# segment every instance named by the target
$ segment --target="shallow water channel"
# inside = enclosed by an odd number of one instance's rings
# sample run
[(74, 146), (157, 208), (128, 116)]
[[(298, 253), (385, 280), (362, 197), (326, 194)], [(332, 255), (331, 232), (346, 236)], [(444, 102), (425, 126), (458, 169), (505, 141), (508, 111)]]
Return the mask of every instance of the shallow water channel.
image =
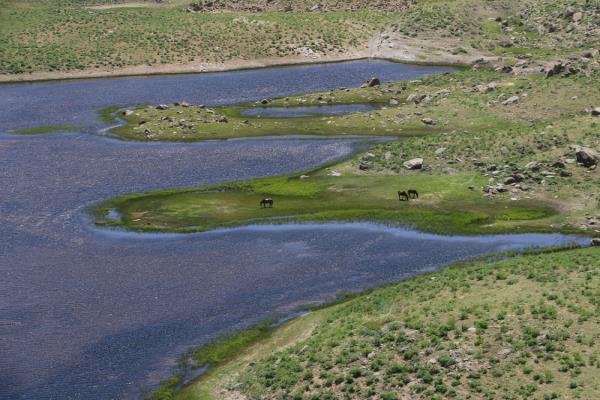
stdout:
[(563, 244), (578, 239), (557, 235), (528, 235), (477, 237), (444, 237), (369, 224), (254, 226), (189, 235), (133, 233), (95, 229), (84, 210), (97, 202), (127, 193), (208, 184), (299, 171), (351, 155), (365, 139), (258, 139), (188, 144), (127, 142), (82, 132), (21, 137), (7, 133), (13, 129), (59, 123), (78, 124), (93, 132), (102, 126), (94, 114), (103, 106), (183, 100), (208, 104), (224, 104), (344, 86), (357, 86), (374, 74), (384, 80), (412, 78), (446, 69), (405, 66), (379, 61), (361, 62), (213, 74), (0, 85), (0, 377), (0, 399), (134, 399), (172, 373), (177, 357), (191, 346), (199, 345), (211, 338), (267, 318), (281, 316), (305, 304), (331, 300), (342, 291), (359, 290), (434, 270), (454, 261), (500, 250)]

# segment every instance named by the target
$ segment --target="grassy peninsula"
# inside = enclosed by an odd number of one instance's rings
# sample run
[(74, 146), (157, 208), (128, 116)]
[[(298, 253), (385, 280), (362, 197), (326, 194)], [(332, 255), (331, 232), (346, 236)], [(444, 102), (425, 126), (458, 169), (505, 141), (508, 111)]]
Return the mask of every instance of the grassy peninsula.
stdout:
[[(203, 399), (375, 399), (380, 400), (425, 399), (596, 399), (600, 394), (600, 387), (596, 378), (600, 370), (600, 361), (598, 293), (600, 289), (600, 251), (591, 248), (525, 256), (498, 262), (477, 262), (453, 266), (437, 273), (424, 275), (399, 284), (375, 290), (341, 304), (326, 308), (296, 319), (279, 328), (248, 340), (249, 346), (213, 359), (215, 367), (202, 378), (172, 396), (167, 386), (155, 395), (156, 399), (174, 398), (180, 400)], [(208, 353), (200, 351), (190, 357), (204, 362)], [(220, 344), (214, 350), (227, 348)]]
[[(102, 211), (115, 207), (124, 217), (119, 221), (98, 220), (100, 224), (117, 225), (139, 230), (201, 231), (218, 227), (254, 223), (269, 223), (285, 221), (368, 220), (410, 225), (437, 232), (490, 232), (522, 230), (597, 230), (598, 188), (599, 180), (594, 160), (584, 166), (582, 157), (587, 150), (593, 158), (600, 143), (598, 132), (600, 120), (586, 104), (600, 103), (600, 87), (595, 69), (585, 75), (545, 77), (541, 75), (516, 76), (496, 71), (469, 69), (408, 82), (388, 83), (372, 88), (346, 89), (333, 92), (310, 94), (243, 106), (209, 109), (187, 105), (141, 108), (124, 117), (130, 122), (119, 129), (120, 136), (145, 140), (196, 140), (209, 137), (296, 133), (419, 136), (378, 145), (349, 161), (323, 169), (279, 177), (193, 189), (126, 196), (102, 205)], [(289, 118), (239, 117), (243, 109), (363, 103), (376, 104), (382, 108), (373, 111), (339, 116)], [(418, 200), (403, 202), (398, 201), (397, 190), (416, 189), (421, 195)], [(264, 210), (257, 204), (264, 197), (273, 197), (277, 206)]]

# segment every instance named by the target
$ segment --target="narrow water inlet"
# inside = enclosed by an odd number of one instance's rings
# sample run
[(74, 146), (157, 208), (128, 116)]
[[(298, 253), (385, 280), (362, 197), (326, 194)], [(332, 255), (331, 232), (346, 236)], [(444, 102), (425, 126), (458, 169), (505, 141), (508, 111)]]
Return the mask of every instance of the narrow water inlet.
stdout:
[(345, 115), (353, 113), (374, 111), (381, 108), (374, 105), (366, 104), (354, 104), (344, 105), (341, 104), (337, 105), (300, 106), (280, 107), (259, 107), (247, 109), (242, 112), (242, 116), (266, 118), (272, 117), (275, 118), (294, 118), (314, 116), (324, 116)]

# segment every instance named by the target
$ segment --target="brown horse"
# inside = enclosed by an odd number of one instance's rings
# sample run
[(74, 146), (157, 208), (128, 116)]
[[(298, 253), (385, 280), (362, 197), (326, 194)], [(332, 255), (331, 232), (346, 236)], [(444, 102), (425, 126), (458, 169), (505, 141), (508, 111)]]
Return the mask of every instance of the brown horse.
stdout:
[(273, 207), (274, 202), (273, 199), (269, 198), (266, 198), (262, 200), (261, 199), (260, 206), (266, 208), (267, 206), (272, 207)]
[(409, 199), (409, 194), (405, 191), (398, 191), (399, 202), (400, 201), (408, 201)]
[(413, 189), (409, 189), (411, 190), (408, 190), (408, 194), (409, 198), (416, 199), (420, 198), (419, 197), (419, 195), (417, 191)]

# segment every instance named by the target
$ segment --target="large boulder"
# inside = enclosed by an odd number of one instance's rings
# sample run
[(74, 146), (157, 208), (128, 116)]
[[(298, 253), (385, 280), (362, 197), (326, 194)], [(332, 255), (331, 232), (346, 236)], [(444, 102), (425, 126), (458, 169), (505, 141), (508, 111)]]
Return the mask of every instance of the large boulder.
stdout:
[(405, 162), (403, 165), (404, 165), (404, 167), (410, 170), (415, 170), (422, 169), (423, 164), (424, 162), (423, 158), (416, 158)]
[(360, 87), (366, 88), (367, 87), (375, 87), (380, 85), (381, 83), (380, 79), (376, 77), (373, 77), (369, 79)]
[(576, 145), (572, 145), (571, 148), (575, 153), (577, 160), (577, 162), (581, 164), (585, 167), (591, 167), (597, 165), (600, 158), (600, 154), (594, 150), (590, 148)]
[(547, 79), (548, 78), (557, 75), (563, 72), (567, 69), (568, 65), (566, 65), (561, 61), (556, 61), (545, 66), (544, 71)]

